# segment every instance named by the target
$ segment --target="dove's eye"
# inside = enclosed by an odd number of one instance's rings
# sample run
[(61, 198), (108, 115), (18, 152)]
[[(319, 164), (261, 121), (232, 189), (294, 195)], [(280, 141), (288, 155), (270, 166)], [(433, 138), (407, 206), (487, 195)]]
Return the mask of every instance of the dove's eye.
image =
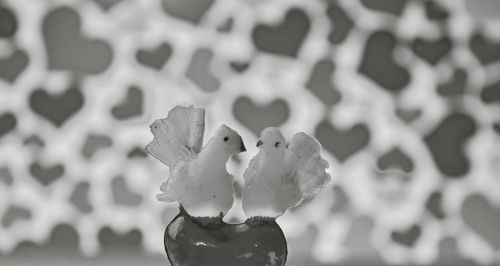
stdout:
[(223, 138), (224, 142), (227, 142), (229, 140), (229, 136), (228, 138), (227, 136)]
[(277, 147), (279, 146), (280, 142), (279, 141), (275, 143), (274, 146)]

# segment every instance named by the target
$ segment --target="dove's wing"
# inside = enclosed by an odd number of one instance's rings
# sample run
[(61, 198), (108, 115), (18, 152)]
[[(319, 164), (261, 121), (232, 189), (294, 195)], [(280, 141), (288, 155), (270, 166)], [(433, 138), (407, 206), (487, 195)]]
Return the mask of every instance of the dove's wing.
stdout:
[(190, 181), (193, 179), (190, 175), (191, 169), (191, 164), (187, 162), (181, 162), (172, 169), (172, 173), (170, 177), (166, 181), (162, 183), (160, 189), (163, 192), (157, 195), (158, 200), (166, 202), (170, 202), (181, 201), (182, 197), (189, 191), (189, 184), (194, 181)]
[(304, 133), (296, 133), (293, 137), (289, 145), (286, 157), (287, 176), (291, 179), (296, 181), (303, 198), (312, 198), (330, 181), (331, 177), (325, 170), (329, 167), (327, 161), (320, 157), (321, 144), (318, 141)]
[(243, 175), (244, 181), (246, 183), (252, 182), (255, 177), (257, 175), (258, 163), (260, 154), (259, 156), (259, 154), (255, 156), (250, 160), (249, 165), (245, 171)]
[(196, 162), (183, 162), (176, 165), (171, 175), (160, 187), (161, 193), (156, 196), (158, 200), (166, 202), (179, 202), (186, 212), (190, 215), (196, 217), (216, 217), (223, 213), (227, 213), (233, 204), (233, 185), (232, 181), (233, 177), (228, 174), (221, 176), (218, 175), (214, 177), (203, 176), (203, 178), (199, 178), (199, 166)]
[(201, 108), (195, 108), (191, 106), (187, 107), (183, 106), (177, 106), (168, 113), (167, 118), (156, 120), (150, 127), (154, 137), (153, 141), (146, 146), (146, 151), (161, 161), (172, 169), (181, 161), (192, 161), (200, 151), (202, 146), (205, 124), (204, 120), (205, 110)]

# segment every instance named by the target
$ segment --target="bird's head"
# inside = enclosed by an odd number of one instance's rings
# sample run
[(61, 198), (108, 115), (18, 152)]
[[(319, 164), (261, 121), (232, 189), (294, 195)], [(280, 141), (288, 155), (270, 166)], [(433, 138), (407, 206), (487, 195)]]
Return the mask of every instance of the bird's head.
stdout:
[(241, 137), (237, 132), (225, 125), (221, 125), (217, 131), (215, 137), (217, 143), (220, 143), (221, 147), (223, 147), (224, 151), (228, 152), (230, 154), (234, 154), (246, 151), (243, 141)]
[(261, 132), (261, 136), (256, 145), (261, 151), (272, 152), (272, 153), (282, 151), (284, 151), (286, 147), (286, 143), (284, 138), (282, 134), (278, 128), (274, 127), (268, 127)]

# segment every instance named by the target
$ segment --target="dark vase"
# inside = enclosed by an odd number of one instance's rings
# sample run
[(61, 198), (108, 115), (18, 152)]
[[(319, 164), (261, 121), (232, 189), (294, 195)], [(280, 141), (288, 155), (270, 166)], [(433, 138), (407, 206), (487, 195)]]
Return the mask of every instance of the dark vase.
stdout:
[(287, 257), (287, 245), (285, 237), (281, 229), (274, 219), (257, 217), (249, 219), (245, 222), (240, 224), (228, 224), (222, 221), (222, 217), (211, 218), (199, 217), (192, 217), (181, 208), (179, 213), (166, 228), (164, 236), (164, 245), (169, 260), (173, 266), (221, 266), (226, 265), (231, 266), (244, 265), (242, 266), (275, 265), (280, 266), (285, 264)]

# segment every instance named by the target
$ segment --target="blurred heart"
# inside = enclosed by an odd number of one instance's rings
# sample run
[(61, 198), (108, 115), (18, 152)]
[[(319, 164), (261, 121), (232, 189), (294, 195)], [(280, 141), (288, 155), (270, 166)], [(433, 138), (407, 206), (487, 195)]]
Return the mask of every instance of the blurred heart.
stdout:
[(59, 164), (49, 165), (44, 165), (38, 162), (34, 162), (30, 165), (29, 170), (33, 177), (38, 180), (41, 184), (47, 186), (49, 185), (62, 176), (64, 172), (64, 168), (63, 165)]
[[(371, 239), (372, 233), (375, 227), (374, 221), (371, 217), (365, 216), (357, 216), (353, 217), (348, 230), (345, 237), (343, 245), (349, 252), (350, 257), (357, 258), (366, 256), (370, 256), (370, 265), (385, 265), (381, 260), (379, 253), (374, 247)], [(351, 265), (363, 265), (358, 263), (354, 263)]]
[(9, 56), (5, 58), (0, 58), (0, 78), (4, 79), (10, 82), (14, 82), (28, 64), (29, 59), (27, 54), (23, 50), (17, 49)]
[(362, 59), (359, 68), (359, 72), (372, 80), (386, 90), (393, 93), (397, 93), (403, 89), (408, 84), (411, 77), (407, 69), (396, 61), (394, 57), (394, 50), (397, 45), (397, 39), (393, 33), (385, 30), (380, 30), (371, 34), (365, 43), (365, 47)]
[(161, 45), (152, 49), (141, 49), (137, 51), (136, 56), (137, 61), (142, 64), (150, 67), (157, 70), (161, 69), (166, 62), (170, 57), (172, 53), (172, 49), (170, 45), (166, 43), (162, 43)]
[(17, 121), (16, 116), (9, 112), (0, 115), (0, 137), (7, 134), (15, 128), (17, 124)]
[(66, 7), (59, 7), (49, 12), (43, 22), (43, 36), (45, 43), (48, 59), (48, 66), (50, 69), (63, 70), (69, 70), (91, 74), (96, 74), (102, 72), (108, 67), (112, 60), (112, 49), (109, 44), (101, 40), (93, 39), (80, 35), (80, 28), (81, 24), (79, 15), (72, 8)]
[(433, 40), (426, 39), (420, 38), (415, 39), (412, 46), (414, 53), (425, 60), (429, 63), (434, 65), (440, 61), (447, 53), (451, 51), (452, 47), (452, 42), (449, 37), (443, 37)]
[(493, 83), (489, 84), (488, 84), (482, 89), (481, 96), (481, 100), (484, 102), (489, 104), (494, 103), (500, 103), (500, 80), (497, 81)]
[(464, 176), (469, 171), (470, 165), (470, 159), (465, 150), (468, 140), (473, 137), (477, 129), (476, 121), (468, 114), (464, 113), (453, 113), (441, 119), (442, 120), (424, 139), (439, 170), (448, 177), (453, 178), (459, 178)]
[(223, 33), (230, 33), (234, 26), (234, 19), (231, 17), (227, 19), (221, 24), (217, 27), (217, 31)]
[(11, 185), (13, 183), (14, 179), (13, 174), (12, 176), (11, 170), (7, 167), (4, 166), (0, 167), (0, 181), (5, 184), (7, 185)]
[(499, 228), (500, 220), (500, 208), (497, 206), (492, 206), (484, 196), (476, 194), (474, 194), (467, 197), (462, 204), (462, 215), (465, 222), (468, 226), (496, 249), (500, 248), (500, 232)]
[(439, 85), (438, 84), (437, 91), (438, 93), (443, 96), (457, 96), (462, 94), (465, 93), (467, 84), (468, 73), (464, 69), (458, 68), (456, 68), (451, 78), (447, 81)]
[(122, 102), (112, 108), (111, 112), (112, 112), (113, 116), (120, 120), (128, 119), (133, 117), (140, 116), (143, 111), (143, 94), (140, 88), (136, 86), (131, 86), (128, 90), (126, 97)]
[(420, 226), (416, 225), (412, 226), (406, 230), (400, 231), (396, 231), (392, 232), (391, 237), (394, 241), (408, 247), (413, 247), (416, 242), (420, 236), (421, 234), (421, 230)]
[(81, 152), (84, 158), (90, 159), (96, 153), (100, 150), (102, 149), (111, 147), (112, 143), (112, 139), (106, 135), (100, 134), (96, 134), (90, 133), (87, 137), (82, 147)]
[(233, 109), (234, 116), (239, 121), (258, 136), (264, 128), (272, 126), (278, 127), (288, 120), (289, 112), (289, 105), (283, 100), (279, 99), (275, 100), (266, 106), (255, 105), (249, 97), (240, 97), (234, 102)]
[(4, 228), (8, 228), (17, 223), (17, 222), (26, 221), (30, 219), (32, 215), (31, 211), (28, 209), (21, 206), (13, 205), (7, 209), (3, 215), (3, 218), (1, 219), (1, 223)]
[(24, 139), (24, 141), (23, 143), (25, 146), (33, 148), (34, 150), (38, 150), (44, 147), (45, 146), (45, 142), (44, 139), (39, 136), (35, 134), (33, 134)]
[(12, 37), (16, 32), (18, 27), (18, 23), (16, 17), (16, 16), (13, 11), (5, 6), (1, 5), (3, 6), (0, 6), (0, 37), (4, 38), (8, 37)]
[(436, 191), (432, 193), (431, 193), (427, 201), (425, 206), (428, 211), (436, 218), (441, 220), (445, 218), (446, 214), (443, 208), (443, 195), (440, 191)]
[(339, 129), (327, 122), (322, 122), (317, 126), (315, 135), (322, 145), (337, 158), (341, 161), (345, 161), (349, 157), (363, 148), (369, 143), (370, 139), (369, 131), (365, 125), (361, 124), (357, 124), (348, 129)]
[(138, 206), (142, 201), (142, 196), (133, 192), (129, 189), (127, 185), (126, 180), (123, 176), (115, 177), (111, 183), (111, 187), (114, 203), (119, 205), (130, 206)]
[(350, 207), (350, 200), (348, 195), (342, 187), (338, 185), (334, 185), (336, 186), (332, 186), (332, 190), (334, 199), (333, 202), (332, 206), (330, 208), (330, 212), (333, 214), (342, 213), (346, 213), (349, 211)]
[(470, 39), (469, 45), (472, 51), (482, 64), (485, 65), (496, 62), (500, 60), (500, 42), (495, 42), (486, 38), (480, 33), (475, 33)]
[(33, 92), (30, 97), (30, 105), (33, 111), (34, 111), (57, 126), (61, 126), (64, 122), (77, 112), (83, 105), (83, 94), (76, 88), (70, 88), (62, 93), (53, 95), (42, 89), (38, 89)]
[(291, 9), (286, 15), (283, 21), (280, 25), (273, 26), (263, 25), (259, 25), (255, 27), (252, 36), (256, 47), (260, 50), (269, 53), (284, 55), (292, 57), (296, 57), (299, 50), (310, 28), (310, 21), (307, 15), (302, 10), (296, 9)]
[(414, 167), (414, 163), (412, 159), (402, 150), (398, 147), (395, 147), (387, 152), (379, 156), (377, 160), (377, 167), (383, 171), (393, 169), (398, 169), (408, 173), (413, 171)]
[(104, 10), (108, 10), (110, 9), (117, 4), (124, 0), (93, 0)]
[(198, 24), (207, 10), (214, 4), (214, 0), (184, 0), (180, 1), (176, 0), (162, 0), (162, 6), (164, 11), (168, 14), (177, 18), (190, 22), (194, 24)]
[(185, 74), (185, 76), (198, 86), (201, 89), (207, 92), (213, 92), (217, 90), (220, 86), (220, 81), (214, 74), (212, 70), (212, 60), (214, 56), (212, 51), (206, 48), (200, 48), (193, 53), (191, 60)]
[(350, 17), (342, 6), (338, 4), (338, 1), (328, 1), (328, 5), (327, 14), (331, 26), (330, 31), (328, 35), (328, 39), (330, 43), (335, 45), (342, 43), (351, 31), (354, 25), (353, 18)]
[(90, 185), (88, 182), (84, 181), (85, 182), (80, 182), (77, 184), (75, 186), (71, 196), (70, 195), (69, 201), (82, 213), (87, 214), (85, 213), (90, 213), (93, 209), (91, 202), (89, 200), (89, 193)]
[(426, 15), (429, 20), (435, 20), (439, 21), (446, 20), (448, 19), (450, 15), (447, 9), (439, 2), (438, 1), (426, 0), (425, 2), (424, 0), (424, 5), (426, 13)]
[(338, 103), (341, 99), (341, 95), (338, 89), (334, 86), (333, 79), (332, 79), (335, 67), (331, 60), (321, 60), (315, 65), (305, 86), (321, 101), (328, 105), (332, 105)]
[(233, 61), (229, 63), (230, 67), (237, 73), (241, 73), (245, 71), (249, 68), (250, 64), (249, 62), (239, 61)]
[(250, 219), (241, 224), (225, 224), (221, 218), (195, 218), (188, 215), (185, 211), (181, 211), (167, 227), (164, 236), (164, 245), (169, 259), (173, 266), (234, 265), (248, 266), (261, 265), (272, 265), (281, 266), (285, 265), (287, 254), (287, 245), (286, 240), (281, 229), (274, 219)]
[[(104, 226), (99, 230), (98, 237), (98, 242), (102, 251), (102, 254), (116, 254), (116, 250), (121, 250), (126, 251), (129, 255), (136, 251), (140, 250), (143, 242), (143, 234), (139, 229), (121, 230), (117, 231), (115, 227), (108, 226)], [(139, 251), (136, 255), (140, 256)]]
[(400, 16), (404, 10), (406, 6), (408, 1), (406, 0), (361, 0), (361, 3), (368, 8), (373, 10), (385, 12), (398, 16)]
[(145, 158), (147, 157), (147, 153), (145, 151), (143, 147), (134, 147), (128, 151), (127, 156), (128, 158), (132, 159), (136, 158), (140, 159)]
[(496, 134), (500, 135), (500, 122), (496, 123), (495, 122), (492, 126), (494, 131), (495, 131)]
[(400, 119), (407, 123), (412, 123), (422, 115), (422, 111), (417, 109), (410, 109), (396, 108), (395, 113)]

